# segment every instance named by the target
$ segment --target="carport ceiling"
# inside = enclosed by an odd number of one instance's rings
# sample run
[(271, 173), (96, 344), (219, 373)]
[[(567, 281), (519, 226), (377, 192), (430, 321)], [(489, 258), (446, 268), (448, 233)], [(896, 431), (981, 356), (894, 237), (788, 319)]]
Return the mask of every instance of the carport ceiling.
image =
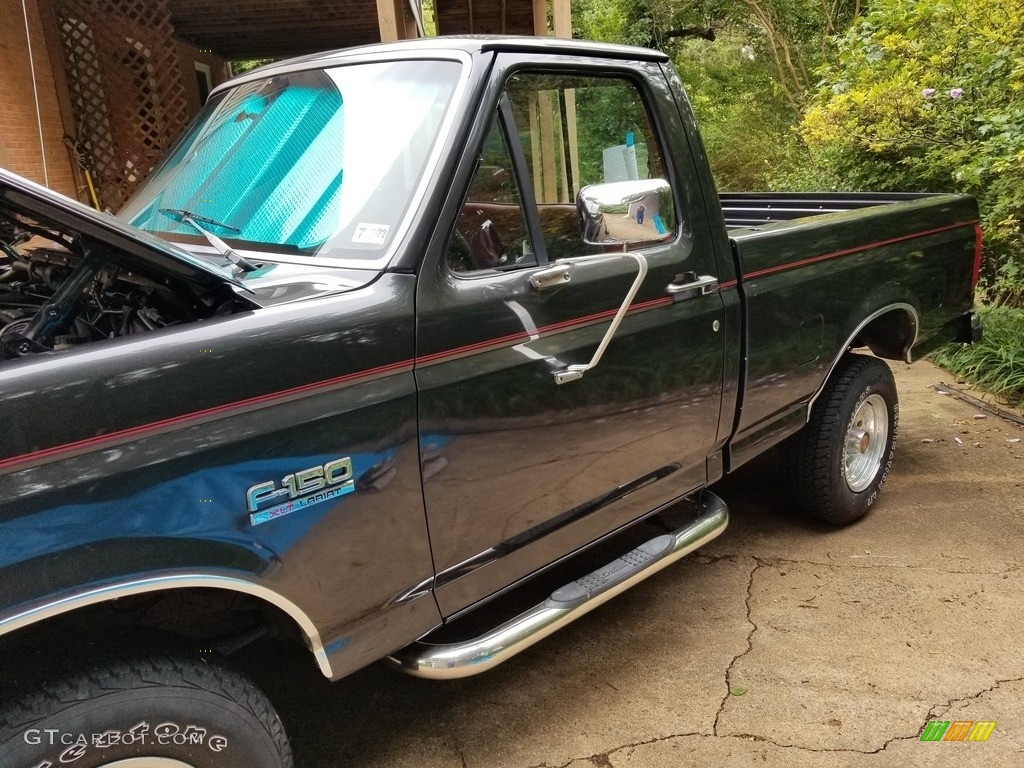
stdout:
[(279, 58), (376, 42), (380, 40), (376, 0), (239, 0), (232, 4), (221, 0), (168, 0), (176, 36), (192, 43), (201, 49), (209, 49), (230, 60), (241, 60), (257, 58)]

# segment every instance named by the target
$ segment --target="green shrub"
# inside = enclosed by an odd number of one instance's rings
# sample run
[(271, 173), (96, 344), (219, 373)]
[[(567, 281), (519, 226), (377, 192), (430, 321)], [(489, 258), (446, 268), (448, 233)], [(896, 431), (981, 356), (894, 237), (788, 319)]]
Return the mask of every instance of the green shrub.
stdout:
[(949, 345), (936, 352), (933, 357), (934, 361), (959, 377), (985, 388), (1006, 403), (1024, 412), (1024, 310), (1003, 306), (982, 309), (984, 332), (981, 342), (977, 346), (961, 345)]
[(763, 191), (777, 186), (775, 180), (782, 168), (807, 167), (802, 156), (807, 154), (795, 130), (796, 114), (776, 85), (769, 60), (756, 55), (739, 32), (726, 30), (720, 33), (713, 44), (703, 40), (681, 40), (673, 48), (673, 61), (687, 90), (719, 191)]
[(1024, 156), (1024, 8), (1013, 0), (990, 0), (964, 3), (959, 0), (874, 0), (867, 13), (838, 40), (838, 56), (833, 65), (821, 71), (822, 80), (802, 121), (801, 132), (817, 162), (850, 188), (901, 191), (958, 191), (976, 195), (981, 205), (986, 244), (983, 279), (987, 294), (994, 303), (1024, 305)]

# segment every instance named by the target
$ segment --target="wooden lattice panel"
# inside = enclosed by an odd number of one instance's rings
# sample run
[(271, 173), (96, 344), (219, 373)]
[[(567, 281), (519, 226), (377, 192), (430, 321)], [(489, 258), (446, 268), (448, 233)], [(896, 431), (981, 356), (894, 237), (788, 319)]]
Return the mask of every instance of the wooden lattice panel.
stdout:
[(117, 211), (181, 131), (189, 117), (183, 79), (173, 39), (173, 30), (166, 0), (57, 0), (56, 6), (70, 91), (79, 131), (80, 149), (90, 162), (103, 205)]

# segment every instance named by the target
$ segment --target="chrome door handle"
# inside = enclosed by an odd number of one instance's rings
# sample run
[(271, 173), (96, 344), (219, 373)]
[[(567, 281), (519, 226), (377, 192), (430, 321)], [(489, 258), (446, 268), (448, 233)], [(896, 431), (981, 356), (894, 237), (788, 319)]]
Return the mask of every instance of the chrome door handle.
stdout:
[(666, 288), (667, 293), (671, 295), (675, 295), (692, 291), (696, 291), (697, 295), (707, 295), (715, 292), (718, 287), (718, 278), (711, 275), (706, 275), (698, 276), (693, 273), (689, 273), (681, 278), (687, 282), (672, 282)]
[(534, 288), (538, 290), (542, 290), (571, 282), (571, 265), (562, 264), (536, 272), (528, 280)]

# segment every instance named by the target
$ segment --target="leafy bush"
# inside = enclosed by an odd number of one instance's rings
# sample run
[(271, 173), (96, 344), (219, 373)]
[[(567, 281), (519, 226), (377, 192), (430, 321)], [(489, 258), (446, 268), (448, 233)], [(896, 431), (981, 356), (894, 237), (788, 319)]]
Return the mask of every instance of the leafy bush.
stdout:
[(985, 283), (991, 300), (1024, 306), (1024, 136), (1024, 8), (1014, 0), (988, 0), (984, 3), (955, 0), (874, 0), (869, 11), (840, 39), (837, 62), (821, 71), (822, 81), (803, 119), (801, 133), (817, 163), (844, 188), (910, 191), (960, 191), (975, 194), (981, 203), (986, 237)]
[(1024, 411), (1024, 310), (1002, 306), (983, 310), (984, 335), (981, 342), (977, 346), (950, 345), (939, 350), (933, 357), (936, 363), (948, 369), (956, 375), (988, 390), (1012, 406)]
[(806, 167), (806, 151), (794, 130), (796, 114), (774, 78), (771, 63), (747, 44), (746, 37), (733, 30), (726, 30), (712, 43), (702, 40), (677, 41), (673, 53), (674, 63), (684, 83), (696, 117), (718, 188), (723, 191), (745, 191), (770, 189), (776, 186), (775, 179), (783, 168)]
[(274, 63), (275, 59), (269, 58), (263, 58), (261, 59), (255, 59), (234, 61), (230, 63), (232, 76), (236, 76), (253, 70), (268, 64)]

